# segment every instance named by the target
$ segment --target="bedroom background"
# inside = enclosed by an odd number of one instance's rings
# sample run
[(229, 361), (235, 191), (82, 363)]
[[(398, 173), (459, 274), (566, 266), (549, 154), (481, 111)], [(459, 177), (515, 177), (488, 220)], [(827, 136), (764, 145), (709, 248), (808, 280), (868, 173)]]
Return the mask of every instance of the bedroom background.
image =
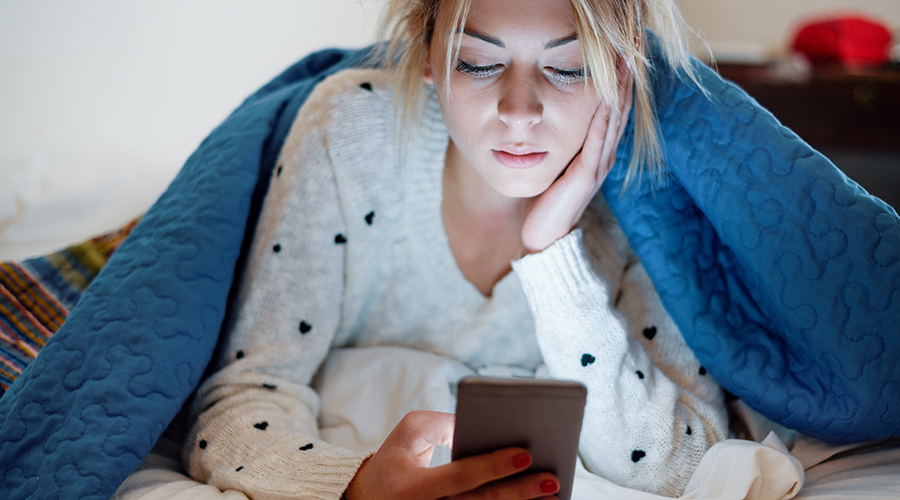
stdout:
[[(49, 252), (120, 227), (149, 208), (203, 138), (248, 95), (299, 58), (323, 47), (359, 47), (373, 41), (382, 0), (137, 0), (122, 2), (115, 0), (0, 0), (0, 260), (19, 259)], [(680, 5), (689, 25), (703, 35), (719, 61), (764, 62), (785, 53), (798, 22), (828, 13), (860, 12), (889, 26), (900, 39), (900, 3), (895, 0), (761, 0), (753, 3), (734, 0), (681, 0)], [(833, 148), (825, 153), (863, 186), (897, 207), (900, 199), (900, 139), (894, 149)], [(705, 49), (698, 43), (694, 49), (701, 55)]]

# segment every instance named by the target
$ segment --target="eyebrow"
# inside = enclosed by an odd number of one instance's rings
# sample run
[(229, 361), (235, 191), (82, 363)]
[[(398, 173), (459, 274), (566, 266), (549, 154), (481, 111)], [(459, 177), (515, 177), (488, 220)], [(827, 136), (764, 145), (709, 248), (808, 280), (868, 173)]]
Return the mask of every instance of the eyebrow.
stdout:
[(569, 36), (557, 39), (552, 41), (545, 45), (545, 50), (554, 48), (577, 40), (577, 35), (578, 34), (574, 33)]
[(486, 42), (501, 48), (505, 48), (505, 44), (499, 39), (477, 31), (468, 28), (464, 28), (463, 34), (467, 35), (472, 37)]
[[(505, 48), (505, 44), (499, 39), (472, 29), (467, 28), (462, 32), (464, 34), (491, 44), (501, 48)], [(575, 33), (568, 36), (553, 40), (547, 43), (544, 48), (546, 50), (558, 47), (577, 40), (577, 34)]]

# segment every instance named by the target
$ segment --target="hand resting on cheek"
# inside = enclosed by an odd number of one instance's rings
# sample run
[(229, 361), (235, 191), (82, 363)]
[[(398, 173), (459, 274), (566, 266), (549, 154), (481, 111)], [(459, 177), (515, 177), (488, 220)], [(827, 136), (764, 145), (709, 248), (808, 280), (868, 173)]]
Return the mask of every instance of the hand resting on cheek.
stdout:
[(599, 189), (615, 162), (615, 153), (627, 123), (633, 100), (633, 77), (624, 60), (620, 58), (617, 66), (619, 97), (619, 106), (613, 109), (608, 102), (601, 102), (594, 113), (582, 148), (557, 180), (543, 193), (535, 198), (527, 208), (525, 221), (522, 230), (522, 240), (525, 251), (530, 253), (541, 251), (572, 230)]

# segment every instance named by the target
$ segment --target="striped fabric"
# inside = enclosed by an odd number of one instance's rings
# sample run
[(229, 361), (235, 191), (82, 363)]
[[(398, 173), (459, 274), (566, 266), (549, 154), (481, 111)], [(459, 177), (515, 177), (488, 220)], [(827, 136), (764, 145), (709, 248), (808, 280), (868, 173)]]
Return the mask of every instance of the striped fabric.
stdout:
[(113, 254), (137, 224), (136, 219), (116, 232), (98, 237), (54, 253), (20, 262), (0, 262), (0, 388), (4, 393), (29, 363), (33, 361), (45, 344), (62, 325), (71, 309), (75, 306), (88, 286)]

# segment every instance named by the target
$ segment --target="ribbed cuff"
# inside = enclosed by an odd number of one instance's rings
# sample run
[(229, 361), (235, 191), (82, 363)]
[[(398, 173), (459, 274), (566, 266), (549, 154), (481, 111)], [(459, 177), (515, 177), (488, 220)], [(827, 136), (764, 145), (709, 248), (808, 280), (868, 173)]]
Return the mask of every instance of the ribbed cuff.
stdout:
[(316, 473), (308, 476), (304, 486), (304, 494), (324, 500), (332, 500), (336, 498), (345, 498), (346, 491), (364, 461), (372, 455), (372, 453), (347, 453), (337, 457), (329, 457), (333, 460), (326, 462), (320, 462), (316, 464)]
[(512, 266), (517, 274), (535, 314), (545, 307), (565, 306), (558, 310), (570, 309), (573, 302), (589, 301), (594, 304), (605, 303), (608, 299), (608, 292), (601, 282), (593, 268), (584, 246), (582, 229), (578, 227), (541, 252), (527, 255), (513, 262)]

